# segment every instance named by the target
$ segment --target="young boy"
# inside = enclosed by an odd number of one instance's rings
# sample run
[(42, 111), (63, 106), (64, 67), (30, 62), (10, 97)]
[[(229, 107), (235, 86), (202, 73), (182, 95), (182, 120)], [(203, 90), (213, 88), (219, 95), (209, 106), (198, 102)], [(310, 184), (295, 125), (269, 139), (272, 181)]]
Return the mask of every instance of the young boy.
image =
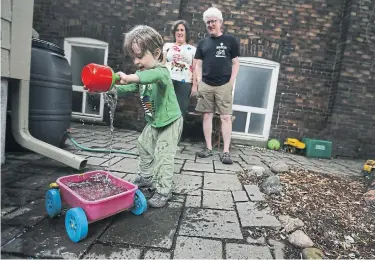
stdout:
[(160, 34), (149, 26), (141, 25), (134, 28), (126, 34), (123, 47), (125, 52), (133, 56), (135, 65), (139, 68), (135, 74), (126, 74), (122, 72), (117, 73), (121, 79), (116, 85), (117, 93), (120, 95), (129, 92), (139, 91), (142, 105), (145, 111), (145, 116), (147, 124), (138, 139), (139, 161), (139, 174), (133, 182), (140, 188), (155, 188), (155, 193), (148, 201), (149, 206), (154, 207), (163, 207), (172, 196), (171, 191), (173, 172), (174, 174), (174, 158), (177, 150), (177, 146), (182, 132), (183, 121), (169, 72), (167, 68), (159, 64), (163, 59), (162, 49), (163, 47), (163, 40)]

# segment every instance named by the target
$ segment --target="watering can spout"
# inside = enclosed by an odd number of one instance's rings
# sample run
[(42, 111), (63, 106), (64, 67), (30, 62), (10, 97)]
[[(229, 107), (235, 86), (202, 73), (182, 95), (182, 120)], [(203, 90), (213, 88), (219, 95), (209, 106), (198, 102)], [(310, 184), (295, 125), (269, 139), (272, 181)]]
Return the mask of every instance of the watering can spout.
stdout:
[(82, 70), (81, 75), (81, 79), (86, 89), (90, 92), (105, 92), (109, 91), (116, 81), (120, 79), (118, 75), (114, 73), (112, 69), (109, 66), (91, 63), (85, 66)]

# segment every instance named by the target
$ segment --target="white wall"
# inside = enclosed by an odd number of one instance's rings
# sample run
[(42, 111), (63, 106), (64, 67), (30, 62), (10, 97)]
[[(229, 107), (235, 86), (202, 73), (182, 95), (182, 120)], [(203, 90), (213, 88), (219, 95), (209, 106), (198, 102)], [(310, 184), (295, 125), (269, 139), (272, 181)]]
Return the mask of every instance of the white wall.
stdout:
[(1, 80), (1, 126), (0, 130), (1, 140), (1, 154), (0, 152), (1, 159), (1, 163), (2, 165), (5, 161), (5, 143), (6, 123), (7, 104), (8, 84), (8, 80), (3, 78)]

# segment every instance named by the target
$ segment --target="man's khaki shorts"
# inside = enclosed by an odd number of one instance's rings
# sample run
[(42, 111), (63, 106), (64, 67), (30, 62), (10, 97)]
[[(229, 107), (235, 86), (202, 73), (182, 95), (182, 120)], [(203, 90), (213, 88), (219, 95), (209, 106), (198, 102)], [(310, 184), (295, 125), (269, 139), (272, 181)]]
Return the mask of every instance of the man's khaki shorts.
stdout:
[(221, 115), (232, 115), (232, 84), (229, 82), (223, 85), (219, 86), (210, 86), (203, 82), (201, 82), (198, 87), (198, 91), (197, 96), (198, 100), (197, 102), (196, 111), (200, 112), (213, 113), (217, 113)]

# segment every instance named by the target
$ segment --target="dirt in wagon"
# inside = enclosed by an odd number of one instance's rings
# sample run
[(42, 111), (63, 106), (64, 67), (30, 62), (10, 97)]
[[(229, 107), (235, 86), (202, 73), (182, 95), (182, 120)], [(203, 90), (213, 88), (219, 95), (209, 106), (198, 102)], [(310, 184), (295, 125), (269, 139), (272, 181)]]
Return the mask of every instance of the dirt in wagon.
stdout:
[(81, 182), (67, 182), (66, 185), (72, 190), (84, 199), (90, 201), (94, 201), (102, 199), (122, 193), (128, 190), (124, 187), (120, 186), (116, 186), (107, 175), (103, 174), (96, 174), (91, 176), (87, 179)]
[[(294, 168), (287, 173), (279, 175), (283, 190), (281, 194), (265, 196), (274, 216), (286, 215), (302, 220), (305, 225), (301, 229), (310, 237), (314, 244), (314, 247), (319, 249), (324, 253), (326, 258), (353, 259), (375, 259), (375, 207), (365, 202), (363, 198), (364, 193), (368, 190), (367, 182), (360, 178), (348, 178), (340, 177), (307, 171), (303, 169)], [(277, 238), (285, 242), (285, 257), (291, 259), (300, 258), (302, 249), (295, 247), (288, 242), (288, 234), (282, 229), (273, 233), (273, 238)], [(245, 171), (239, 176), (243, 184), (256, 184), (260, 185), (266, 177), (248, 176)]]

